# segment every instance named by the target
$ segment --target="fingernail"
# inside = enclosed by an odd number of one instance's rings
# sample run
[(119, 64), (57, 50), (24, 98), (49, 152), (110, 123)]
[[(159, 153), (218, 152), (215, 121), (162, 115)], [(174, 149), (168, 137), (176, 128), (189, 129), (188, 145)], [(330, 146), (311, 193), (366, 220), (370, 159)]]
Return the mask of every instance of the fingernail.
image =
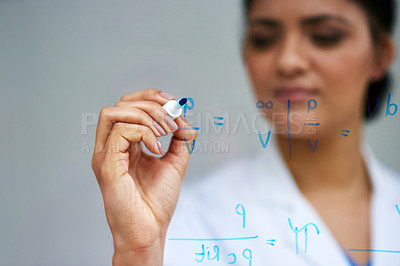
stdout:
[(164, 98), (169, 99), (167, 100), (171, 100), (175, 99), (175, 97), (167, 93), (162, 91), (161, 93), (160, 91), (160, 95)]
[(158, 141), (157, 140), (157, 145), (160, 153), (163, 155), (165, 155), (165, 152), (163, 148), (162, 147), (161, 143)]
[(177, 124), (174, 121), (168, 114), (166, 117), (166, 122), (168, 126), (172, 131), (176, 131), (178, 128)]
[(154, 126), (161, 135), (164, 136), (168, 134), (166, 132), (158, 122), (154, 121), (153, 126), (154, 124)]

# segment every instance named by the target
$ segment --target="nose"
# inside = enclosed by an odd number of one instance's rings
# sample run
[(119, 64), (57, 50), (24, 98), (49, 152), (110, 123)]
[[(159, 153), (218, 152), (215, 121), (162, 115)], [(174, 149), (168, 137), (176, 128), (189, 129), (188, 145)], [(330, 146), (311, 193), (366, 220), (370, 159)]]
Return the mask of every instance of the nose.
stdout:
[(306, 52), (303, 48), (301, 44), (301, 40), (294, 35), (286, 37), (277, 56), (277, 70), (278, 74), (284, 77), (291, 77), (296, 76), (303, 73), (308, 69), (309, 65), (308, 61), (306, 57)]

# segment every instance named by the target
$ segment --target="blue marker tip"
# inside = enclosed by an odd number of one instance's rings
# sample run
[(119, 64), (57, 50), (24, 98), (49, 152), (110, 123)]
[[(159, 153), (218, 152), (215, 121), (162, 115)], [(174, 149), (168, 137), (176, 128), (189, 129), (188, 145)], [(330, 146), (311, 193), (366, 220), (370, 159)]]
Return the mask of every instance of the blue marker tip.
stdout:
[(185, 107), (188, 100), (187, 98), (182, 98), (178, 100), (171, 100), (164, 104), (162, 107), (167, 111), (168, 115), (174, 119), (181, 115), (182, 112), (184, 108)]
[(181, 98), (178, 103), (179, 103), (179, 105), (183, 107), (187, 102), (187, 98)]

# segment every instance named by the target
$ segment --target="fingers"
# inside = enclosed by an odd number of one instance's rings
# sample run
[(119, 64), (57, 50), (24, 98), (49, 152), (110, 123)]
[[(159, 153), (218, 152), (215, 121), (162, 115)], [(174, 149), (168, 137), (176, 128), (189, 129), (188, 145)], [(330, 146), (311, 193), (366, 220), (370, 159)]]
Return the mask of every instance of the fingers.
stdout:
[(120, 177), (129, 172), (128, 161), (129, 163), (129, 154), (128, 150), (132, 143), (138, 143), (143, 142), (143, 143), (149, 151), (155, 154), (162, 154), (163, 152), (161, 145), (158, 141), (156, 136), (150, 128), (146, 126), (134, 124), (129, 124), (120, 122), (116, 122), (113, 126), (105, 147), (105, 152), (104, 165), (107, 172), (102, 176), (113, 177)]
[(142, 125), (122, 123), (123, 122), (116, 122), (113, 126), (106, 145), (106, 149), (107, 153), (126, 153), (129, 147), (130, 142), (140, 143), (141, 140), (146, 147), (146, 148), (153, 153), (157, 154), (161, 154), (161, 151), (159, 150), (158, 141), (156, 136), (152, 130), (148, 127)]
[[(96, 138), (95, 153), (103, 152), (108, 141), (110, 133), (115, 123), (119, 122), (145, 126), (149, 128), (156, 137), (164, 136), (168, 133), (172, 133), (177, 131), (179, 127), (191, 127), (180, 118), (173, 120), (162, 107), (168, 100), (174, 99), (174, 97), (164, 92), (152, 89), (148, 89), (122, 96), (120, 102), (116, 103), (114, 107), (106, 107), (101, 110), (98, 124), (96, 132)], [(180, 130), (173, 136), (179, 140), (185, 140), (190, 143), (194, 138), (192, 136), (191, 130)], [(172, 153), (176, 153), (179, 148), (178, 147), (170, 149)], [(178, 126), (177, 120), (182, 125)], [(180, 142), (178, 146), (182, 146)], [(151, 147), (149, 150), (152, 151)]]
[(165, 104), (168, 100), (172, 100), (176, 98), (175, 97), (165, 92), (153, 89), (147, 89), (141, 91), (129, 94), (126, 94), (122, 96), (120, 101), (122, 102), (129, 101), (153, 101), (158, 103), (161, 105)]
[(145, 112), (150, 115), (153, 119), (159, 123), (166, 132), (171, 133), (177, 130), (178, 129), (178, 125), (176, 123), (167, 113), (162, 107), (161, 105), (155, 102), (149, 101), (136, 101), (134, 102), (128, 101), (126, 102), (118, 102), (115, 106), (130, 108), (134, 108), (139, 109)]
[[(141, 124), (150, 127), (155, 133), (157, 137), (167, 135), (165, 134), (174, 132), (178, 127), (174, 121), (170, 118), (162, 107), (168, 100), (175, 99), (172, 95), (164, 92), (152, 89), (148, 89), (133, 93), (124, 95), (123, 95), (120, 102), (116, 103), (114, 107), (124, 107), (135, 108), (142, 111), (141, 114), (138, 110), (134, 113), (128, 114), (128, 111), (124, 111), (107, 107), (103, 108), (100, 113), (96, 134), (96, 139), (95, 152), (103, 151), (109, 134), (114, 123), (117, 122), (123, 122)], [(148, 118), (152, 118), (153, 122)]]
[(100, 111), (99, 121), (96, 132), (96, 147), (100, 149), (96, 151), (99, 152), (105, 150), (100, 148), (105, 147), (107, 140), (113, 126), (117, 122), (121, 122), (135, 124), (145, 126), (149, 128), (156, 137), (163, 136), (167, 134), (157, 121), (154, 120), (151, 116), (141, 109), (121, 107), (105, 107)]

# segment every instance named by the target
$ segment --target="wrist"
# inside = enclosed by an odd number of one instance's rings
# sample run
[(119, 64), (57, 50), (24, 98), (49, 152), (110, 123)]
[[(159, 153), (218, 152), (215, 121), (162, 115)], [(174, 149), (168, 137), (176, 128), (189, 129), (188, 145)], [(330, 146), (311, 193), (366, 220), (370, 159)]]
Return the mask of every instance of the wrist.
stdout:
[(163, 257), (165, 238), (157, 240), (150, 246), (139, 248), (131, 249), (128, 247), (118, 247), (114, 244), (114, 253), (112, 263), (113, 266), (163, 266)]

